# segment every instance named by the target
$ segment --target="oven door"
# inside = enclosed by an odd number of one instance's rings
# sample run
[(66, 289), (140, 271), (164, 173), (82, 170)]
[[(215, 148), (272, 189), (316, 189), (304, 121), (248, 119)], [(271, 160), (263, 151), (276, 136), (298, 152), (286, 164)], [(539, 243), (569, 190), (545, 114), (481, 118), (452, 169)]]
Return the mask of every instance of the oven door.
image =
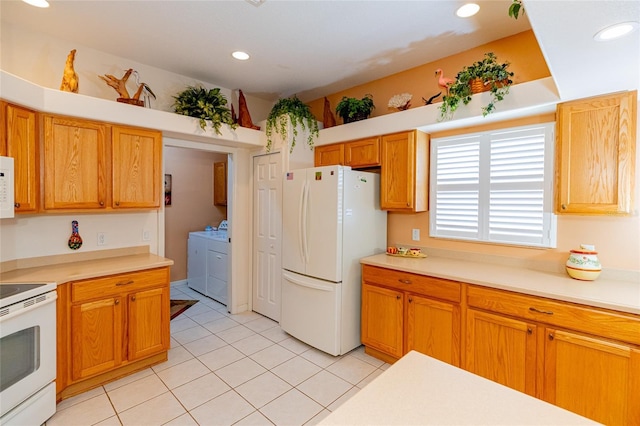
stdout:
[(56, 291), (54, 291), (42, 296), (35, 297), (27, 302), (20, 302), (21, 308), (9, 311), (0, 317), (0, 384), (1, 416), (5, 414), (55, 380), (56, 370)]

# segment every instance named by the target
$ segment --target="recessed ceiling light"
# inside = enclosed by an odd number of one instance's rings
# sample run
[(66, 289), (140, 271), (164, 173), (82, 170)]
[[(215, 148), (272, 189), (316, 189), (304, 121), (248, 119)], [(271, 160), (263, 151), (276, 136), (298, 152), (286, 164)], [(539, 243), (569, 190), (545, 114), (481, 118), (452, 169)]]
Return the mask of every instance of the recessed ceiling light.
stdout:
[(48, 4), (47, 0), (21, 0), (24, 2), (30, 5), (41, 8), (45, 8), (49, 7), (49, 2)]
[(619, 38), (632, 32), (639, 27), (639, 23), (634, 21), (629, 21), (609, 26), (601, 30), (595, 34), (594, 39), (597, 41), (607, 41)]
[(248, 53), (241, 51), (236, 51), (232, 53), (232, 55), (235, 59), (242, 60), (248, 60), (250, 56), (249, 55)]
[(480, 7), (478, 4), (472, 3), (467, 3), (459, 8), (456, 12), (457, 17), (465, 18), (470, 17), (474, 15), (479, 11)]
[(257, 7), (258, 7), (267, 0), (245, 0), (249, 3)]

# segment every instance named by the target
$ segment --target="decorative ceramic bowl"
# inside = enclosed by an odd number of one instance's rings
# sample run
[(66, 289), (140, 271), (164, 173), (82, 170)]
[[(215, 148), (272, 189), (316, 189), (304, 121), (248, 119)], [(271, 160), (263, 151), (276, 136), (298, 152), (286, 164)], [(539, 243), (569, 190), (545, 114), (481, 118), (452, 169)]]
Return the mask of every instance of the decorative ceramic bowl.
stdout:
[(597, 254), (593, 245), (582, 244), (580, 249), (574, 250), (570, 250), (570, 256), (566, 263), (566, 268), (568, 275), (575, 279), (589, 281), (597, 279), (601, 272), (602, 267), (598, 259)]

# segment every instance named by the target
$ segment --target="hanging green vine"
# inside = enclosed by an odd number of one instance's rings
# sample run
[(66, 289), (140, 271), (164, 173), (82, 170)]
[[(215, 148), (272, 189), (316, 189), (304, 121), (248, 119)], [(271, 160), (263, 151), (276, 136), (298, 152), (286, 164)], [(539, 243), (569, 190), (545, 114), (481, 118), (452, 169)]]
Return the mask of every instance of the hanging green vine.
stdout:
[(309, 106), (305, 104), (294, 95), (292, 98), (279, 99), (271, 110), (267, 118), (266, 125), (266, 130), (267, 142), (266, 149), (268, 153), (272, 147), (272, 137), (274, 131), (282, 136), (286, 140), (288, 136), (287, 128), (288, 122), (287, 117), (290, 121), (292, 126), (292, 140), (290, 150), (291, 153), (295, 145), (298, 134), (297, 126), (300, 125), (303, 130), (308, 128), (309, 134), (307, 141), (308, 146), (313, 150), (314, 142), (314, 138), (318, 137), (319, 131), (317, 121), (315, 117), (311, 112)]

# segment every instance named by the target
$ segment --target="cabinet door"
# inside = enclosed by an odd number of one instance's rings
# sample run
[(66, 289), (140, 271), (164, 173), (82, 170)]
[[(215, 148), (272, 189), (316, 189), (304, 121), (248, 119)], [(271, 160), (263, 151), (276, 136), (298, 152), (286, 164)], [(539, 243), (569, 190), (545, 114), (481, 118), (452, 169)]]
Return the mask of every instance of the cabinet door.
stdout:
[(156, 131), (118, 126), (113, 126), (112, 131), (112, 145), (113, 197), (112, 208), (156, 208), (160, 207), (162, 177), (161, 176), (162, 161), (161, 157), (162, 149), (162, 138), (161, 133)]
[(227, 206), (227, 162), (215, 162), (214, 165), (214, 205)]
[(640, 394), (640, 351), (625, 344), (620, 344), (561, 330), (547, 329), (545, 343), (544, 399), (551, 403), (604, 424), (640, 424), (640, 404), (638, 398)]
[(403, 293), (364, 283), (362, 287), (362, 319), (361, 323), (362, 333), (362, 343), (396, 358), (400, 358), (403, 354)]
[(460, 307), (452, 304), (434, 300), (409, 293), (406, 297), (406, 312), (407, 316), (406, 327), (406, 348), (405, 353), (414, 350), (456, 366), (460, 364)]
[(381, 208), (388, 210), (419, 212), (427, 210), (428, 178), (428, 137), (421, 132), (413, 131), (382, 136), (381, 143)]
[(486, 378), (530, 395), (535, 396), (536, 388), (536, 326), (522, 321), (470, 309), (467, 311), (466, 370)]
[(14, 158), (15, 194), (15, 213), (37, 211), (39, 195), (39, 170), (38, 143), (36, 123), (36, 112), (13, 105), (6, 104), (6, 155)]
[(336, 144), (314, 147), (314, 163), (315, 167), (335, 165), (344, 165), (344, 144), (340, 143)]
[(128, 360), (133, 361), (165, 351), (169, 349), (170, 323), (169, 315), (170, 311), (169, 289), (164, 287), (128, 294)]
[(74, 381), (95, 375), (112, 369), (120, 365), (122, 361), (123, 337), (122, 329), (123, 321), (122, 299), (118, 296), (79, 304), (72, 305), (71, 310), (71, 379)]
[(107, 141), (108, 127), (100, 123), (83, 120), (51, 116), (44, 116), (44, 209), (100, 209), (105, 208), (107, 203), (108, 173), (108, 153)]
[(380, 165), (380, 140), (380, 137), (370, 138), (344, 143), (344, 164), (353, 168), (375, 167)]
[(557, 203), (556, 209), (557, 213), (604, 214), (630, 214), (632, 209), (636, 136), (636, 113), (637, 91), (604, 96), (559, 104), (557, 113), (558, 121), (556, 173), (558, 178)]

